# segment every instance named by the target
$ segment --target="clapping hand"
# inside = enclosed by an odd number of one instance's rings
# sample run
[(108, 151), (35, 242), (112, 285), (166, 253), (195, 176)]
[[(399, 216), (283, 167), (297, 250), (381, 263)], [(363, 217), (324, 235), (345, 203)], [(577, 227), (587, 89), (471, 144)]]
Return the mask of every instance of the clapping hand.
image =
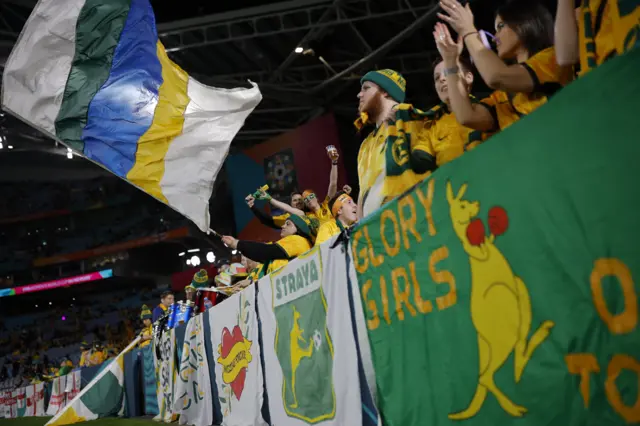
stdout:
[(468, 34), (476, 31), (474, 24), (474, 17), (472, 12), (468, 3), (463, 7), (457, 0), (441, 0), (440, 3), (441, 7), (447, 14), (439, 13), (436, 15), (442, 20), (446, 22), (462, 37)]
[(460, 55), (465, 46), (462, 41), (462, 37), (458, 37), (458, 42), (456, 43), (453, 39), (447, 26), (442, 23), (437, 23), (434, 28), (433, 36), (438, 50), (443, 59), (446, 66), (448, 67), (455, 66)]

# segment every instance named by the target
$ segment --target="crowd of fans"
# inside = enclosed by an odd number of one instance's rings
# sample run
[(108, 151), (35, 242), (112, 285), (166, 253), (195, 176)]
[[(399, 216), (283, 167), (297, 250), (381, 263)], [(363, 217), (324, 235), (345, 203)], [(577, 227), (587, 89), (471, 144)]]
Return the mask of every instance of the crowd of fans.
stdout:
[(44, 310), (41, 314), (28, 316), (16, 324), (17, 318), (0, 322), (0, 390), (15, 388), (46, 380), (79, 368), (95, 366), (115, 356), (138, 335), (143, 326), (140, 320), (140, 303), (151, 303), (158, 298), (153, 289), (136, 287), (125, 291), (109, 293), (77, 301), (73, 307)]
[[(482, 143), (491, 143), (491, 137), (540, 107), (565, 86), (612, 57), (623, 54), (637, 45), (639, 6), (621, 12), (606, 1), (586, 3), (576, 9), (573, 0), (558, 0), (556, 22), (548, 9), (536, 1), (511, 1), (500, 7), (495, 14), (495, 35), (476, 28), (471, 7), (456, 0), (441, 0), (439, 18), (433, 29), (434, 41), (441, 56), (433, 66), (434, 88), (440, 99), (439, 105), (424, 110), (405, 103), (406, 81), (398, 72), (389, 69), (370, 71), (363, 76), (358, 96), (360, 116), (354, 124), (361, 134), (370, 129), (361, 145), (358, 157), (359, 193), (356, 203), (350, 195), (350, 187), (337, 192), (337, 168), (339, 153), (332, 147), (327, 147), (332, 166), (327, 198), (320, 200), (313, 189), (292, 193), (290, 205), (274, 199), (262, 188), (246, 198), (247, 205), (264, 225), (281, 229), (281, 239), (269, 244), (239, 240), (231, 236), (223, 236), (222, 240), (229, 247), (240, 251), (252, 270), (248, 278), (233, 286), (232, 292), (281, 267), (313, 246), (345, 231), (355, 223), (418, 184), (441, 166), (457, 159)], [(473, 96), (474, 68), (493, 93), (480, 101)], [(285, 214), (270, 217), (255, 206), (256, 199), (265, 200)], [(455, 40), (449, 28), (458, 33)]]
[[(405, 103), (406, 80), (395, 70), (370, 71), (363, 76), (358, 96), (360, 116), (355, 124), (360, 133), (370, 130), (362, 143), (358, 157), (359, 195), (355, 201), (349, 187), (337, 188), (339, 153), (334, 147), (327, 147), (328, 158), (332, 162), (327, 197), (321, 200), (313, 189), (293, 193), (289, 204), (273, 199), (264, 188), (246, 198), (247, 205), (264, 225), (281, 230), (281, 238), (271, 244), (242, 240), (227, 235), (221, 238), (228, 247), (242, 253), (242, 260), (223, 265), (211, 282), (200, 271), (194, 278), (194, 284), (187, 287), (187, 300), (192, 300), (197, 287), (215, 286), (224, 293), (232, 294), (252, 284), (318, 244), (346, 231), (358, 221), (419, 183), (444, 164), (454, 161), (479, 145), (491, 142), (491, 137), (543, 105), (564, 86), (608, 59), (631, 47), (626, 38), (636, 29), (638, 20), (622, 20), (612, 8), (603, 10), (610, 25), (601, 28), (597, 21), (603, 14), (587, 5), (575, 10), (572, 0), (559, 0), (556, 21), (545, 7), (534, 1), (509, 2), (496, 12), (494, 36), (476, 28), (471, 8), (455, 0), (441, 0), (440, 21), (433, 28), (434, 39), (441, 56), (433, 68), (434, 88), (442, 102), (430, 109), (421, 109)], [(165, 292), (155, 310), (136, 308), (123, 313), (124, 321), (109, 335), (105, 329), (99, 340), (108, 342), (115, 350), (133, 339), (135, 325), (144, 320), (144, 343), (149, 341), (151, 322), (165, 314), (174, 301), (172, 292)], [(18, 372), (35, 375), (47, 369), (40, 354), (47, 350), (41, 336), (36, 333), (23, 339), (14, 335), (7, 346), (18, 353)], [(474, 67), (484, 82), (495, 91), (481, 101), (473, 97)], [(283, 214), (270, 217), (255, 206), (256, 199), (266, 201)], [(62, 338), (78, 342), (85, 331), (78, 320), (76, 330)], [(41, 360), (43, 367), (33, 367), (35, 358)], [(489, 39), (494, 39), (497, 53), (492, 50)], [(16, 370), (15, 357), (12, 361), (12, 375)], [(111, 217), (109, 222), (112, 226), (119, 221)], [(452, 36), (449, 27), (457, 33), (457, 40)], [(9, 375), (6, 367), (1, 374)], [(117, 234), (120, 239), (128, 236)]]

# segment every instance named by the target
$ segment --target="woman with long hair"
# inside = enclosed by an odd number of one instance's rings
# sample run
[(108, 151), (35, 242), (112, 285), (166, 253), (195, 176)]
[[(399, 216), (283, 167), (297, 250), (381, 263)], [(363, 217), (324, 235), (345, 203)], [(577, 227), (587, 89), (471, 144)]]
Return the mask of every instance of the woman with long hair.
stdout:
[(458, 34), (458, 43), (454, 42), (446, 25), (437, 23), (433, 33), (438, 49), (443, 57), (448, 84), (452, 88), (458, 87), (457, 80), (459, 76), (457, 61), (461, 44), (465, 45), (479, 73), (487, 85), (495, 91), (480, 103), (472, 104), (467, 95), (457, 90), (450, 90), (451, 106), (460, 124), (477, 130), (488, 131), (502, 130), (545, 103), (550, 96), (572, 80), (573, 68), (557, 65), (553, 43), (554, 22), (551, 14), (544, 6), (531, 0), (509, 2), (497, 10), (495, 21), (497, 54), (486, 46), (474, 24), (474, 17), (468, 4), (464, 7), (456, 0), (441, 0), (440, 4), (445, 13), (438, 13), (439, 18), (451, 25)]

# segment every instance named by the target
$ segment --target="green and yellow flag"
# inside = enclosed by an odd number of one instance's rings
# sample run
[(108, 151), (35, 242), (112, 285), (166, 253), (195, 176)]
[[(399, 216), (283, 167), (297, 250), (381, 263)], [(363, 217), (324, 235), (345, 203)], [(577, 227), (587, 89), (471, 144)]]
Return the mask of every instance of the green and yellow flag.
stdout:
[(141, 337), (138, 337), (88, 384), (85, 388), (54, 417), (45, 426), (60, 426), (93, 420), (104, 417), (120, 415), (124, 413), (125, 394), (124, 383), (124, 354), (135, 348)]
[(640, 182), (638, 122), (640, 107), (640, 49), (608, 62), (564, 89), (543, 107), (458, 160), (445, 165), (403, 197), (384, 206), (352, 231), (351, 247), (370, 339), (380, 412), (387, 426), (601, 425), (626, 425), (640, 422), (640, 330), (638, 326), (640, 267)]

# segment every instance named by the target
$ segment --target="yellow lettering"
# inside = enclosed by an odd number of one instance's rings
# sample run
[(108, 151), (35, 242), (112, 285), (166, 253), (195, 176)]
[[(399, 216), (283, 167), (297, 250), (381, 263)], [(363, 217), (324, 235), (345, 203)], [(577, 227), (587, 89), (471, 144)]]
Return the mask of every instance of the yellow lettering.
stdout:
[(449, 293), (444, 296), (436, 297), (436, 303), (439, 310), (443, 310), (457, 304), (457, 294), (455, 278), (451, 272), (446, 270), (440, 271), (436, 271), (436, 264), (439, 262), (448, 258), (449, 254), (448, 248), (445, 245), (432, 252), (429, 261), (429, 271), (433, 281), (439, 284), (449, 284)]
[(419, 186), (415, 187), (415, 191), (421, 204), (424, 208), (427, 221), (428, 225), (428, 231), (430, 236), (435, 236), (437, 232), (434, 224), (432, 211), (432, 207), (434, 196), (435, 183), (435, 179), (433, 178), (428, 181), (427, 188), (427, 194), (425, 195), (421, 190)]
[(589, 408), (590, 394), (590, 374), (600, 372), (600, 368), (594, 355), (590, 354), (570, 354), (565, 356), (565, 361), (567, 365), (569, 373), (575, 375), (580, 375), (580, 380), (579, 385), (581, 394), (584, 402), (585, 408)]
[[(414, 200), (412, 195), (408, 194), (402, 198), (398, 201), (398, 212), (400, 217), (401, 223), (401, 227), (403, 232), (404, 242), (405, 249), (409, 250), (410, 246), (409, 239), (407, 233), (408, 229), (412, 233), (415, 239), (419, 242), (421, 242), (421, 238), (415, 228), (416, 224), (416, 212)], [(404, 215), (405, 207), (410, 206), (410, 217), (406, 218)]]
[(617, 378), (623, 369), (631, 370), (638, 376), (638, 383), (640, 386), (640, 362), (627, 355), (616, 354), (610, 361), (607, 372), (607, 378), (605, 384), (605, 391), (608, 400), (613, 409), (625, 419), (627, 423), (635, 423), (640, 422), (640, 394), (637, 394), (635, 404), (631, 406), (626, 405), (623, 401), (616, 383)]
[(369, 300), (367, 297), (369, 292), (372, 287), (372, 280), (370, 279), (365, 282), (362, 288), (362, 297), (365, 302), (367, 307), (371, 313), (372, 319), (367, 319), (367, 326), (369, 330), (374, 330), (378, 328), (380, 321), (376, 304), (374, 300)]
[[(617, 259), (611, 258), (601, 258), (596, 261), (590, 279), (592, 294), (596, 309), (600, 317), (608, 327), (611, 333), (616, 334), (621, 334), (628, 333), (634, 330), (638, 321), (638, 300), (635, 292), (633, 280), (630, 272), (626, 265)], [(604, 296), (602, 286), (602, 279), (607, 276), (616, 276), (621, 287), (624, 299), (624, 309), (621, 313), (614, 315), (608, 309)]]
[(416, 277), (416, 271), (415, 262), (411, 261), (409, 264), (410, 273), (413, 284), (414, 290), (414, 302), (420, 313), (425, 314), (432, 312), (433, 308), (432, 302), (428, 300), (423, 300), (421, 296), (419, 284)]
[[(355, 234), (352, 241), (352, 253), (354, 260), (354, 264), (357, 271), (361, 274), (365, 273), (369, 265), (369, 261), (367, 255), (367, 248), (362, 248), (359, 254), (358, 252), (358, 245), (363, 234), (362, 230), (358, 230)], [(360, 259), (364, 260), (360, 263)]]
[(389, 312), (389, 305), (386, 286), (386, 282), (384, 278), (384, 276), (380, 276), (380, 280), (381, 298), (383, 306), (383, 315), (387, 324), (391, 324), (391, 322)]
[[(410, 293), (410, 287), (407, 273), (404, 267), (398, 267), (392, 271), (392, 282), (396, 306), (396, 313), (400, 321), (403, 321), (405, 316), (402, 304), (404, 303), (412, 316), (416, 316), (416, 311), (409, 301)], [(404, 291), (400, 291), (398, 280), (399, 278), (403, 279), (405, 284), (404, 287)]]
[[(399, 227), (398, 224), (397, 219), (393, 210), (387, 209), (382, 212), (380, 221), (381, 225), (380, 233), (382, 242), (385, 248), (386, 252), (390, 257), (394, 257), (399, 253), (401, 241), (400, 243)], [(393, 247), (390, 246), (386, 238), (385, 233), (385, 224), (387, 219), (393, 223), (395, 240)]]
[(373, 245), (369, 236), (368, 229), (367, 225), (363, 228), (364, 234), (367, 241), (369, 252), (369, 257), (373, 266), (376, 267), (381, 266), (384, 261), (384, 257), (381, 255), (377, 255), (375, 254)]

